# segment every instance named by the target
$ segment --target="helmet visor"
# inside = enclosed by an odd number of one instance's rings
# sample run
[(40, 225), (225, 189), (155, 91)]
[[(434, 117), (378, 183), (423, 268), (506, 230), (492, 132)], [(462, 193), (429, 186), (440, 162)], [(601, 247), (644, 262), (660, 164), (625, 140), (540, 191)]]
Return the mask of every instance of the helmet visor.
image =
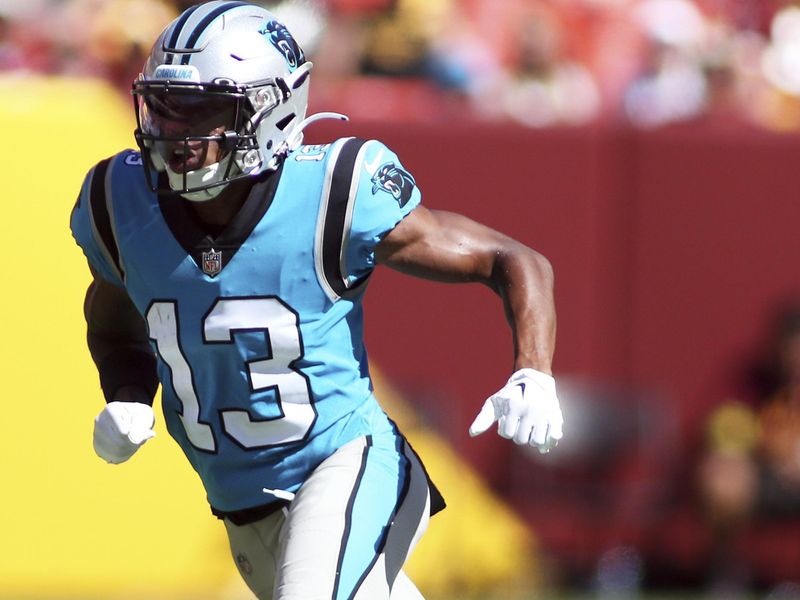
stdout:
[(161, 138), (178, 138), (217, 135), (223, 131), (236, 131), (240, 115), (240, 99), (235, 96), (205, 92), (189, 92), (170, 89), (158, 91), (153, 90), (138, 95), (139, 125), (142, 132), (148, 135)]

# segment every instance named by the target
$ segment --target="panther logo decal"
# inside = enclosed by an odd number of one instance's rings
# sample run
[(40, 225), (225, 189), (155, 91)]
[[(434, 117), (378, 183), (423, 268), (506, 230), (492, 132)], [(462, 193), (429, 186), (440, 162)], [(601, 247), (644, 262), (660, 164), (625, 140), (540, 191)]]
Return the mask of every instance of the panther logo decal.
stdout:
[(306, 61), (306, 59), (302, 50), (284, 25), (276, 20), (269, 20), (259, 32), (259, 33), (265, 36), (269, 41), (285, 58), (289, 66), (289, 71), (292, 72)]
[(409, 173), (401, 168), (396, 166), (392, 161), (384, 164), (377, 169), (371, 180), (373, 184), (372, 193), (375, 194), (378, 190), (382, 190), (392, 195), (398, 202), (401, 208), (405, 206), (411, 197), (415, 185), (415, 181)]

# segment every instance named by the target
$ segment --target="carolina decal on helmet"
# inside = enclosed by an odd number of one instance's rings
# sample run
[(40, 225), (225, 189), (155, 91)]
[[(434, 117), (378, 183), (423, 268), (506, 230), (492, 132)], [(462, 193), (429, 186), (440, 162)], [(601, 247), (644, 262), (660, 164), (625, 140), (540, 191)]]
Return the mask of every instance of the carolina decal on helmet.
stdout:
[(157, 65), (152, 78), (157, 79), (174, 80), (183, 81), (200, 82), (200, 73), (196, 66), (189, 65), (185, 65), (178, 66), (166, 64)]
[(269, 20), (259, 32), (266, 37), (275, 48), (283, 55), (287, 62), (289, 67), (289, 71), (292, 72), (306, 61), (304, 54), (302, 50), (285, 26), (277, 20)]
[(385, 191), (393, 196), (398, 202), (400, 207), (404, 207), (409, 200), (413, 191), (415, 184), (414, 178), (405, 170), (397, 166), (392, 162), (388, 162), (379, 167), (373, 176), (371, 180), (373, 184), (372, 190), (373, 196), (379, 190)]

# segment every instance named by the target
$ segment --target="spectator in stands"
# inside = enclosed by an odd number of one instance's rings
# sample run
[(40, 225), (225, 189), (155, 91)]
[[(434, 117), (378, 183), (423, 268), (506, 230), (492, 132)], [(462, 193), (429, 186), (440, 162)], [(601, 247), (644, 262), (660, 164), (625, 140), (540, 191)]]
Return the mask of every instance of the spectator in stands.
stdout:
[(592, 121), (598, 113), (600, 106), (599, 90), (590, 72), (581, 64), (568, 57), (563, 42), (563, 29), (557, 12), (553, 8), (543, 4), (535, 4), (521, 14), (516, 26), (517, 57), (503, 96), (503, 105), (506, 115), (513, 120), (531, 127), (540, 127), (560, 125), (581, 125)]
[(705, 120), (720, 124), (734, 125), (758, 121), (759, 106), (768, 86), (761, 72), (760, 64), (766, 41), (763, 35), (753, 30), (737, 30), (723, 20), (709, 24), (709, 37), (704, 54), (703, 62), (708, 91), (708, 97)]
[(397, 0), (387, 4), (386, 8), (373, 19), (366, 36), (362, 59), (362, 72), (371, 75), (398, 76), (424, 76), (426, 63), (431, 45), (437, 36), (441, 35), (447, 25), (447, 18), (453, 8), (453, 0)]
[(800, 6), (796, 3), (789, 3), (776, 13), (771, 23), (769, 42), (762, 55), (760, 67), (765, 85), (754, 106), (756, 120), (766, 128), (785, 131), (800, 129)]
[(32, 73), (53, 72), (56, 60), (52, 42), (49, 38), (42, 4), (37, 0), (26, 2), (19, 0), (4, 1), (0, 7), (0, 70)]
[(164, 0), (105, 0), (98, 5), (92, 0), (87, 0), (85, 4), (96, 5), (87, 9), (94, 12), (88, 30), (83, 53), (84, 58), (91, 63), (103, 65), (106, 77), (118, 89), (128, 92), (132, 81), (141, 70), (144, 61), (151, 49), (152, 42), (162, 30), (164, 24), (176, 16), (177, 12), (172, 5)]
[[(332, 102), (356, 118), (387, 118), (434, 121), (464, 119), (510, 120), (535, 127), (593, 122), (599, 118), (621, 118), (637, 126), (650, 127), (712, 116), (718, 124), (745, 120), (770, 129), (800, 130), (800, 5), (786, 0), (493, 0), (261, 0), (292, 26), (317, 65), (318, 86), (312, 104), (322, 95), (328, 107)], [(130, 75), (137, 72), (157, 27), (195, 0), (0, 0), (0, 69), (106, 78), (127, 94)], [(318, 31), (306, 37), (302, 28), (310, 22)], [(303, 15), (294, 22), (287, 13)]]
[(693, 119), (703, 114), (707, 106), (709, 92), (702, 62), (702, 51), (707, 33), (705, 19), (699, 9), (688, 0), (645, 0), (635, 7), (633, 16), (639, 23), (648, 40), (643, 68), (640, 74), (631, 82), (624, 95), (623, 110), (627, 118), (632, 124), (642, 127), (655, 127), (675, 122)]
[(700, 491), (714, 537), (712, 583), (715, 588), (743, 588), (750, 584), (747, 566), (742, 556), (737, 555), (739, 538), (754, 520), (800, 518), (800, 302), (777, 312), (763, 356), (758, 359), (751, 375), (752, 401), (741, 399), (729, 401), (718, 407), (709, 418), (707, 431), (708, 451), (700, 466), (699, 475)]
[(24, 55), (19, 47), (15, 44), (13, 40), (15, 25), (12, 14), (4, 11), (0, 9), (0, 71), (24, 69), (25, 65)]

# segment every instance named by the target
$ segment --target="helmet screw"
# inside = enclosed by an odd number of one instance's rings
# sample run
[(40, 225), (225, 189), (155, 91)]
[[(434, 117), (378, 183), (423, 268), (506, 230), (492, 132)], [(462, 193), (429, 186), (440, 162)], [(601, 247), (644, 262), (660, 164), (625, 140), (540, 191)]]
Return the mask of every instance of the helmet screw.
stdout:
[(261, 89), (256, 93), (255, 100), (255, 104), (257, 109), (261, 109), (271, 104), (272, 102), (272, 95), (268, 89)]
[(243, 158), (243, 162), (244, 166), (248, 168), (256, 166), (260, 161), (260, 153), (256, 149), (248, 151)]

